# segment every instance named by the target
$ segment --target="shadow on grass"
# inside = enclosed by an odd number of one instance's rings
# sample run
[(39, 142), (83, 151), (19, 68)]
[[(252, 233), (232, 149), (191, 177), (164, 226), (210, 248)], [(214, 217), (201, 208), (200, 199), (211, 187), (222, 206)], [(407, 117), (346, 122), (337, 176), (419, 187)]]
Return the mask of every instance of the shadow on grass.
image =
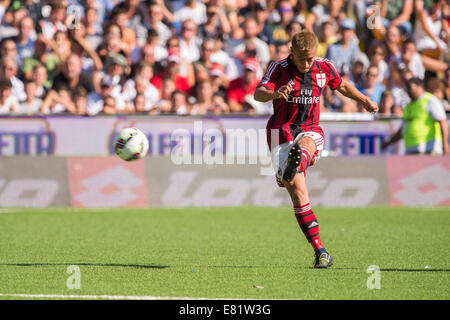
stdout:
[[(380, 268), (379, 270), (383, 272), (450, 272), (450, 269), (433, 269), (429, 268), (425, 269), (417, 269), (397, 268)], [(340, 270), (363, 270), (365, 269), (357, 268), (352, 268), (350, 267), (346, 268), (332, 267), (329, 269)]]
[(430, 269), (432, 268), (424, 269), (412, 269), (394, 268), (380, 268), (380, 271), (393, 272), (450, 272), (450, 269)]
[(12, 263), (8, 264), (0, 264), (0, 266), (9, 266), (28, 267), (51, 266), (68, 266), (72, 265), (81, 266), (107, 267), (124, 267), (128, 268), (149, 269), (162, 269), (167, 268), (170, 266), (152, 265), (130, 264), (120, 264), (110, 263), (106, 264), (98, 263)]
[[(168, 268), (171, 266), (161, 265), (128, 264), (120, 264), (110, 263), (106, 264), (100, 263), (11, 263), (7, 264), (0, 264), (0, 266), (34, 267), (45, 266), (67, 266), (71, 265), (82, 266), (105, 267), (119, 267), (143, 269), (163, 269)], [(293, 269), (316, 270), (312, 267), (287, 266), (259, 265), (192, 265), (185, 267), (210, 268), (220, 268), (243, 269), (263, 269), (268, 268)], [(450, 272), (450, 269), (418, 269), (396, 268), (380, 268), (380, 271), (387, 272)], [(340, 270), (355, 271), (360, 270), (365, 271), (365, 268), (343, 267), (332, 266), (330, 270)]]

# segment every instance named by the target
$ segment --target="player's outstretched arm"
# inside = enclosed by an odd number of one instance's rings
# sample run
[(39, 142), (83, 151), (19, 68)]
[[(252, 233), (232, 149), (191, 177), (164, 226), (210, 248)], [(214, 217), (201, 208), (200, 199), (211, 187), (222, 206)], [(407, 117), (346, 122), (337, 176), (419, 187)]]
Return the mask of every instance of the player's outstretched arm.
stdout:
[(286, 99), (289, 93), (293, 91), (293, 87), (291, 83), (288, 83), (288, 84), (281, 86), (278, 90), (274, 91), (270, 90), (264, 86), (260, 86), (256, 88), (254, 95), (254, 99), (257, 101), (263, 102), (267, 102), (271, 100), (282, 98), (282, 97)]
[(363, 94), (350, 83), (344, 80), (343, 79), (340, 85), (337, 89), (341, 94), (358, 102), (369, 112), (374, 113), (378, 112), (378, 107), (377, 103), (373, 101), (367, 96)]

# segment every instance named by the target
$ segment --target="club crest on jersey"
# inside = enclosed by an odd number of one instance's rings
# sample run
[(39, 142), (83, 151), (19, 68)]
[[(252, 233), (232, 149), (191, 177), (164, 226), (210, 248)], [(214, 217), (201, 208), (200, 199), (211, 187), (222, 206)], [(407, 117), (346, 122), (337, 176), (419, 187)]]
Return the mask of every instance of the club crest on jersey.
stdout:
[(322, 88), (325, 86), (326, 80), (326, 75), (323, 73), (319, 73), (317, 74), (316, 75), (316, 81), (318, 86)]

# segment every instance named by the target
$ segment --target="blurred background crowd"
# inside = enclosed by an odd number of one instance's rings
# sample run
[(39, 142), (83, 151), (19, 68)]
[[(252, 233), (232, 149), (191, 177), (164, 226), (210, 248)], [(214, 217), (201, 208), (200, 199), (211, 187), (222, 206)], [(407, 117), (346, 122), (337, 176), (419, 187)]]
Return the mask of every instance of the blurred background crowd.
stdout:
[[(65, 113), (87, 115), (126, 113), (196, 115), (241, 113), (263, 115), (272, 113), (270, 103), (262, 104), (253, 100), (253, 92), (269, 63), (286, 58), (289, 54), (291, 37), (304, 28), (312, 30), (319, 38), (318, 56), (327, 58), (335, 64), (342, 76), (379, 103), (381, 116), (401, 116), (403, 108), (410, 100), (406, 84), (409, 78), (422, 79), (426, 90), (436, 96), (449, 112), (450, 82), (449, 53), (450, 29), (450, 6), (447, 0), (166, 0), (137, 0), (56, 0), (46, 1), (24, 0), (0, 0), (0, 114), (50, 114)], [(358, 104), (327, 88), (321, 100), (322, 112), (364, 112)]]

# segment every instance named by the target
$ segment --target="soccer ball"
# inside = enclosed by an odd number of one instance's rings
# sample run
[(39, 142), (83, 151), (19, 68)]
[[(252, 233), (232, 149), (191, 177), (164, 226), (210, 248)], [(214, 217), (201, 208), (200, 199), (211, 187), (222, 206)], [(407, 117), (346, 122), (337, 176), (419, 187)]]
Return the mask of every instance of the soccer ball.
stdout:
[(149, 148), (149, 142), (145, 134), (137, 128), (134, 127), (122, 129), (116, 137), (114, 141), (114, 149), (116, 154), (122, 159), (126, 161), (132, 161), (137, 160), (144, 157), (147, 153)]

